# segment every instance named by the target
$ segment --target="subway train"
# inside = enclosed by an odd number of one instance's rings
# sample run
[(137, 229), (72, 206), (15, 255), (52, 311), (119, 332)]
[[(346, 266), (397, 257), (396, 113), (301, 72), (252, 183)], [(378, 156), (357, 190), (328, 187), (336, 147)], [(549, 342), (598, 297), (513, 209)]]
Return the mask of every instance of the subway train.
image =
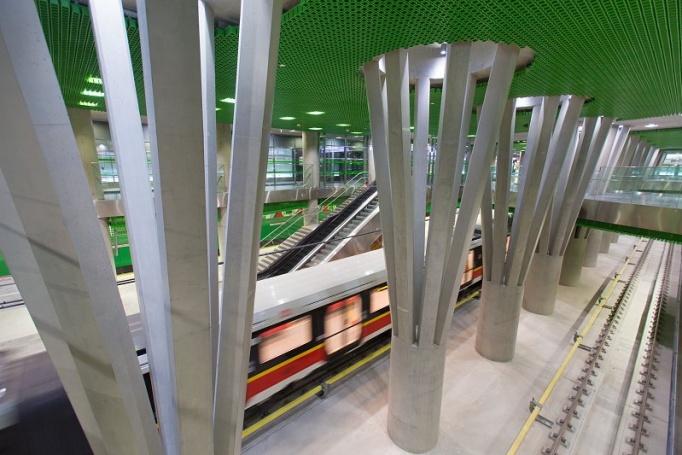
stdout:
[[(390, 329), (390, 317), (383, 250), (377, 250), (257, 282), (247, 384), (246, 411), (259, 414), (259, 406), (317, 375), (327, 367), (349, 361), (361, 349), (380, 336), (387, 336)], [(0, 425), (0, 453), (16, 455), (43, 453), (48, 448), (51, 453), (91, 453), (77, 420), (47, 355), (43, 353), (16, 362), (0, 376), (0, 380), (8, 386), (4, 404), (0, 394), (0, 413), (9, 412), (10, 425)], [(464, 273), (461, 279), (460, 295), (471, 292), (479, 286), (482, 278), (482, 249), (480, 236), (477, 232), (472, 241)], [(132, 317), (131, 326), (141, 367), (153, 406), (153, 395), (139, 318)]]

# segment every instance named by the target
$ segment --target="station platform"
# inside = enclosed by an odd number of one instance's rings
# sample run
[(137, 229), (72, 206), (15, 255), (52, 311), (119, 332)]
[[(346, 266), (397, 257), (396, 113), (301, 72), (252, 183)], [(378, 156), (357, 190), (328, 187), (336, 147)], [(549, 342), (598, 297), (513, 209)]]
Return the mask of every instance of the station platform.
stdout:
[[(540, 397), (567, 354), (577, 333), (594, 312), (596, 302), (619, 270), (627, 270), (626, 261), (634, 262), (645, 242), (633, 237), (620, 236), (618, 243), (612, 243), (609, 254), (600, 254), (596, 268), (583, 268), (580, 287), (559, 286), (555, 313), (551, 316), (540, 316), (522, 310), (515, 359), (507, 363), (496, 363), (482, 358), (474, 349), (479, 300), (474, 299), (457, 310), (449, 333), (443, 396), (439, 443), (429, 454), (504, 454), (509, 449), (528, 417), (530, 401)], [(386, 431), (389, 357), (385, 356), (367, 368), (354, 375), (325, 399), (313, 398), (296, 414), (247, 444), (242, 452), (249, 455), (272, 454), (407, 454), (392, 443)], [(631, 382), (637, 347), (637, 332), (643, 318), (646, 296), (659, 262), (652, 259), (645, 269), (641, 289), (631, 304), (616, 344), (617, 350), (608, 366), (607, 390), (594, 404), (595, 412), (582, 423), (581, 433), (564, 453), (620, 453), (612, 442), (622, 438), (623, 416), (627, 414), (628, 388)], [(44, 350), (24, 305), (0, 310), (0, 351), (12, 357), (30, 356)], [(569, 395), (583, 362), (578, 352), (541, 413), (547, 419), (556, 420)], [(550, 429), (535, 421), (519, 453), (539, 453), (548, 444)], [(138, 311), (134, 282), (119, 287), (127, 313), (132, 319)], [(618, 295), (631, 271), (626, 271), (614, 286), (613, 295)], [(662, 256), (663, 242), (654, 242), (651, 258)], [(592, 331), (598, 332), (606, 315), (601, 315)], [(11, 292), (10, 284), (4, 290)]]
[[(560, 286), (554, 316), (540, 316), (522, 310), (515, 359), (508, 363), (496, 363), (482, 358), (474, 348), (479, 300), (473, 300), (456, 311), (449, 334), (445, 373), (439, 443), (429, 454), (506, 454), (529, 415), (529, 402), (540, 397), (572, 345), (574, 335), (591, 315), (597, 300), (639, 241), (633, 237), (621, 236), (618, 243), (612, 244), (609, 254), (600, 254), (597, 268), (583, 268), (580, 287)], [(296, 416), (244, 448), (243, 453), (249, 455), (383, 454), (405, 454), (389, 438), (386, 427), (387, 415), (389, 356), (385, 356), (369, 368), (356, 375), (327, 398), (314, 400)], [(630, 377), (626, 372), (632, 369), (637, 328), (644, 307), (633, 304), (629, 310), (631, 324), (623, 330), (624, 337), (618, 347), (619, 352), (610, 368), (617, 372), (610, 385), (617, 393), (605, 403), (597, 403), (598, 418), (590, 420), (574, 451), (565, 450), (559, 453), (613, 453), (602, 446), (612, 442), (620, 426)], [(570, 378), (583, 364), (579, 353), (575, 357), (542, 412), (548, 419), (555, 419), (554, 408), (561, 408), (568, 399), (573, 382)], [(540, 453), (551, 441), (549, 437), (550, 429), (535, 422), (518, 454)], [(656, 242), (652, 256), (661, 255), (663, 242)], [(612, 295), (617, 296), (624, 285), (618, 282)], [(602, 325), (599, 319), (592, 330), (598, 332)], [(586, 446), (601, 438), (602, 444)]]

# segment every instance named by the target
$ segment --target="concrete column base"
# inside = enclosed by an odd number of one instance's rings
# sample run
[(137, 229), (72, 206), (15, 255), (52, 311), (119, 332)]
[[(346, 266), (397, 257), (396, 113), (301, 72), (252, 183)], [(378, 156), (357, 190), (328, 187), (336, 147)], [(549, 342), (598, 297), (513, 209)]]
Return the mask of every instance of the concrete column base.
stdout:
[(613, 233), (612, 232), (611, 239), (611, 243), (618, 243), (619, 241), (619, 234)]
[(304, 211), (304, 225), (306, 226), (318, 223), (318, 199), (312, 199), (308, 201), (308, 207)]
[(390, 358), (388, 411), (388, 433), (394, 443), (404, 450), (414, 453), (424, 453), (435, 447), (438, 441), (445, 356), (445, 346), (416, 347), (393, 336)]
[(587, 239), (581, 238), (571, 238), (564, 254), (559, 282), (560, 285), (576, 287), (580, 284), (581, 273), (585, 256), (585, 253), (587, 245)]
[(525, 284), (525, 290), (523, 300), (523, 308), (533, 313), (541, 315), (551, 315), (554, 310), (561, 269), (563, 260), (562, 256), (552, 256), (545, 254), (534, 253), (532, 261)]
[(482, 290), (475, 345), (476, 351), (485, 358), (497, 362), (504, 362), (511, 361), (514, 356), (519, 319), (524, 290), (523, 286), (510, 286), (495, 284), (484, 280)]
[(585, 255), (583, 263), (583, 267), (596, 267), (603, 233), (602, 231), (598, 230), (591, 229), (588, 236), (585, 251)]
[(612, 235), (612, 233), (608, 232), (603, 232), (600, 245), (599, 253), (604, 254), (608, 254), (609, 252)]

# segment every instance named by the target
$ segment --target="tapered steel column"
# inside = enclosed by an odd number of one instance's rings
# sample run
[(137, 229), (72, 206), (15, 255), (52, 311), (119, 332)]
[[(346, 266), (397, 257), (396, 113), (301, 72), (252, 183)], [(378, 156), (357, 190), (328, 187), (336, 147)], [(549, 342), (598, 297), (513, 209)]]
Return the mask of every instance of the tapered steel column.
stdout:
[(226, 233), (226, 244), (217, 371), (214, 403), (215, 449), (218, 454), (238, 454), (240, 451), (253, 314), (257, 264), (264, 195), (265, 177), (273, 103), (282, 7), (282, 0), (242, 0), (232, 147), (232, 152)]
[(218, 257), (217, 208), (217, 137), (216, 114), (214, 32), (214, 16), (212, 7), (206, 4), (205, 0), (198, 0), (199, 14), (199, 28), (201, 67), (202, 111), (204, 147), (204, 160), (207, 244), (208, 292), (210, 315), (211, 353), (212, 375), (215, 380), (219, 326)]
[(198, 6), (197, 1), (169, 2), (162, 0), (137, 0), (137, 8), (144, 75), (144, 81), (154, 177), (154, 200), (163, 270), (167, 273), (172, 329), (181, 453), (213, 453), (212, 398), (213, 385), (208, 278), (206, 206), (202, 112), (202, 96)]
[[(11, 2), (0, 16), (0, 79), (4, 82), (0, 95), (0, 149), (19, 153), (0, 153), (0, 172), (4, 177), (3, 202), (13, 201), (14, 209), (10, 206), (0, 207), (16, 227), (22, 226), (13, 243), (2, 248), (24, 299), (40, 305), (52, 306), (61, 329), (45, 335), (44, 341), (49, 342), (62, 337), (70, 354), (71, 360), (59, 341), (53, 344), (50, 354), (64, 353), (64, 357), (52, 357), (59, 370), (75, 368), (71, 380), (81, 379), (82, 386), (74, 384), (67, 386), (94, 450), (121, 453), (161, 454), (162, 450), (136, 356), (135, 350), (114, 277), (108, 260), (81, 160), (35, 6), (34, 2)], [(46, 309), (47, 321), (36, 321), (39, 332), (52, 331), (56, 326), (44, 326), (42, 322), (53, 324), (52, 312)], [(87, 396), (92, 416), (80, 400)]]
[[(440, 59), (439, 48), (423, 47), (408, 50), (400, 49), (386, 54), (381, 61), (369, 61), (364, 67), (370, 112), (386, 257), (390, 300), (393, 317), (393, 343), (389, 376), (388, 434), (399, 447), (412, 452), (424, 452), (434, 447), (438, 439), (446, 334), (452, 316), (455, 294), (464, 265), (476, 218), (487, 181), (510, 84), (516, 64), (519, 47), (484, 43), (459, 43), (448, 46), (444, 75), (440, 136), (432, 199), (430, 229), (426, 254), (424, 250), (424, 215), (429, 78), (434, 78), (435, 65)], [(455, 211), (477, 74), (485, 68), (490, 68), (490, 77), (483, 106), (462, 203), (456, 223)], [(409, 100), (408, 77), (417, 79), (414, 153), (410, 156), (409, 137)], [(385, 84), (380, 69), (382, 62), (386, 70)]]
[(139, 121), (139, 110), (134, 77), (122, 7), (120, 3), (103, 0), (91, 0), (90, 5), (92, 24), (106, 99), (110, 128), (117, 156), (117, 165), (130, 245), (134, 267), (140, 312), (147, 337), (147, 349), (158, 419), (165, 450), (168, 455), (180, 453), (178, 412), (175, 384), (175, 363), (173, 354), (172, 331), (167, 277), (163, 265), (152, 194), (149, 181), (147, 160), (142, 127)]

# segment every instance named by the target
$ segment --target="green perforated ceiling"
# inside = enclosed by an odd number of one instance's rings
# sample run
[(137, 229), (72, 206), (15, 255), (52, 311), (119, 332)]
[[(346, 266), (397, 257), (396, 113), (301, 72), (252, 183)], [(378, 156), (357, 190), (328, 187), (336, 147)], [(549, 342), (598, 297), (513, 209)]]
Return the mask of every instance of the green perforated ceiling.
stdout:
[[(368, 132), (369, 125), (363, 78), (357, 70), (365, 61), (392, 49), (436, 42), (452, 42), (464, 40), (490, 40), (514, 43), (533, 48), (537, 56), (531, 67), (515, 76), (511, 96), (529, 96), (570, 93), (589, 96), (595, 99), (583, 109), (583, 115), (607, 115), (625, 119), (670, 115), (682, 112), (682, 3), (678, 0), (494, 0), (413, 0), (302, 0), (298, 6), (283, 15), (273, 121), (273, 127), (299, 129), (318, 127), (328, 133)], [(61, 0), (37, 0), (40, 14), (67, 104), (77, 107), (79, 102), (97, 103), (91, 109), (105, 109), (102, 99), (81, 94), (86, 89), (97, 90), (98, 85), (84, 82), (88, 76), (99, 76), (87, 8)], [(216, 29), (216, 91), (218, 100), (234, 97), (238, 33), (236, 28)], [(129, 33), (140, 102), (144, 109), (139, 42), (135, 21), (128, 20)], [(431, 130), (436, 132), (440, 103), (438, 90), (432, 90)], [(218, 120), (225, 122), (232, 121), (232, 104), (219, 101)], [(480, 103), (484, 87), (480, 85), (476, 99)], [(307, 114), (313, 111), (325, 112), (319, 115)]]
[(665, 150), (682, 150), (682, 128), (677, 128), (673, 129), (670, 129), (654, 131), (650, 131), (634, 133), (646, 141), (653, 146)]

